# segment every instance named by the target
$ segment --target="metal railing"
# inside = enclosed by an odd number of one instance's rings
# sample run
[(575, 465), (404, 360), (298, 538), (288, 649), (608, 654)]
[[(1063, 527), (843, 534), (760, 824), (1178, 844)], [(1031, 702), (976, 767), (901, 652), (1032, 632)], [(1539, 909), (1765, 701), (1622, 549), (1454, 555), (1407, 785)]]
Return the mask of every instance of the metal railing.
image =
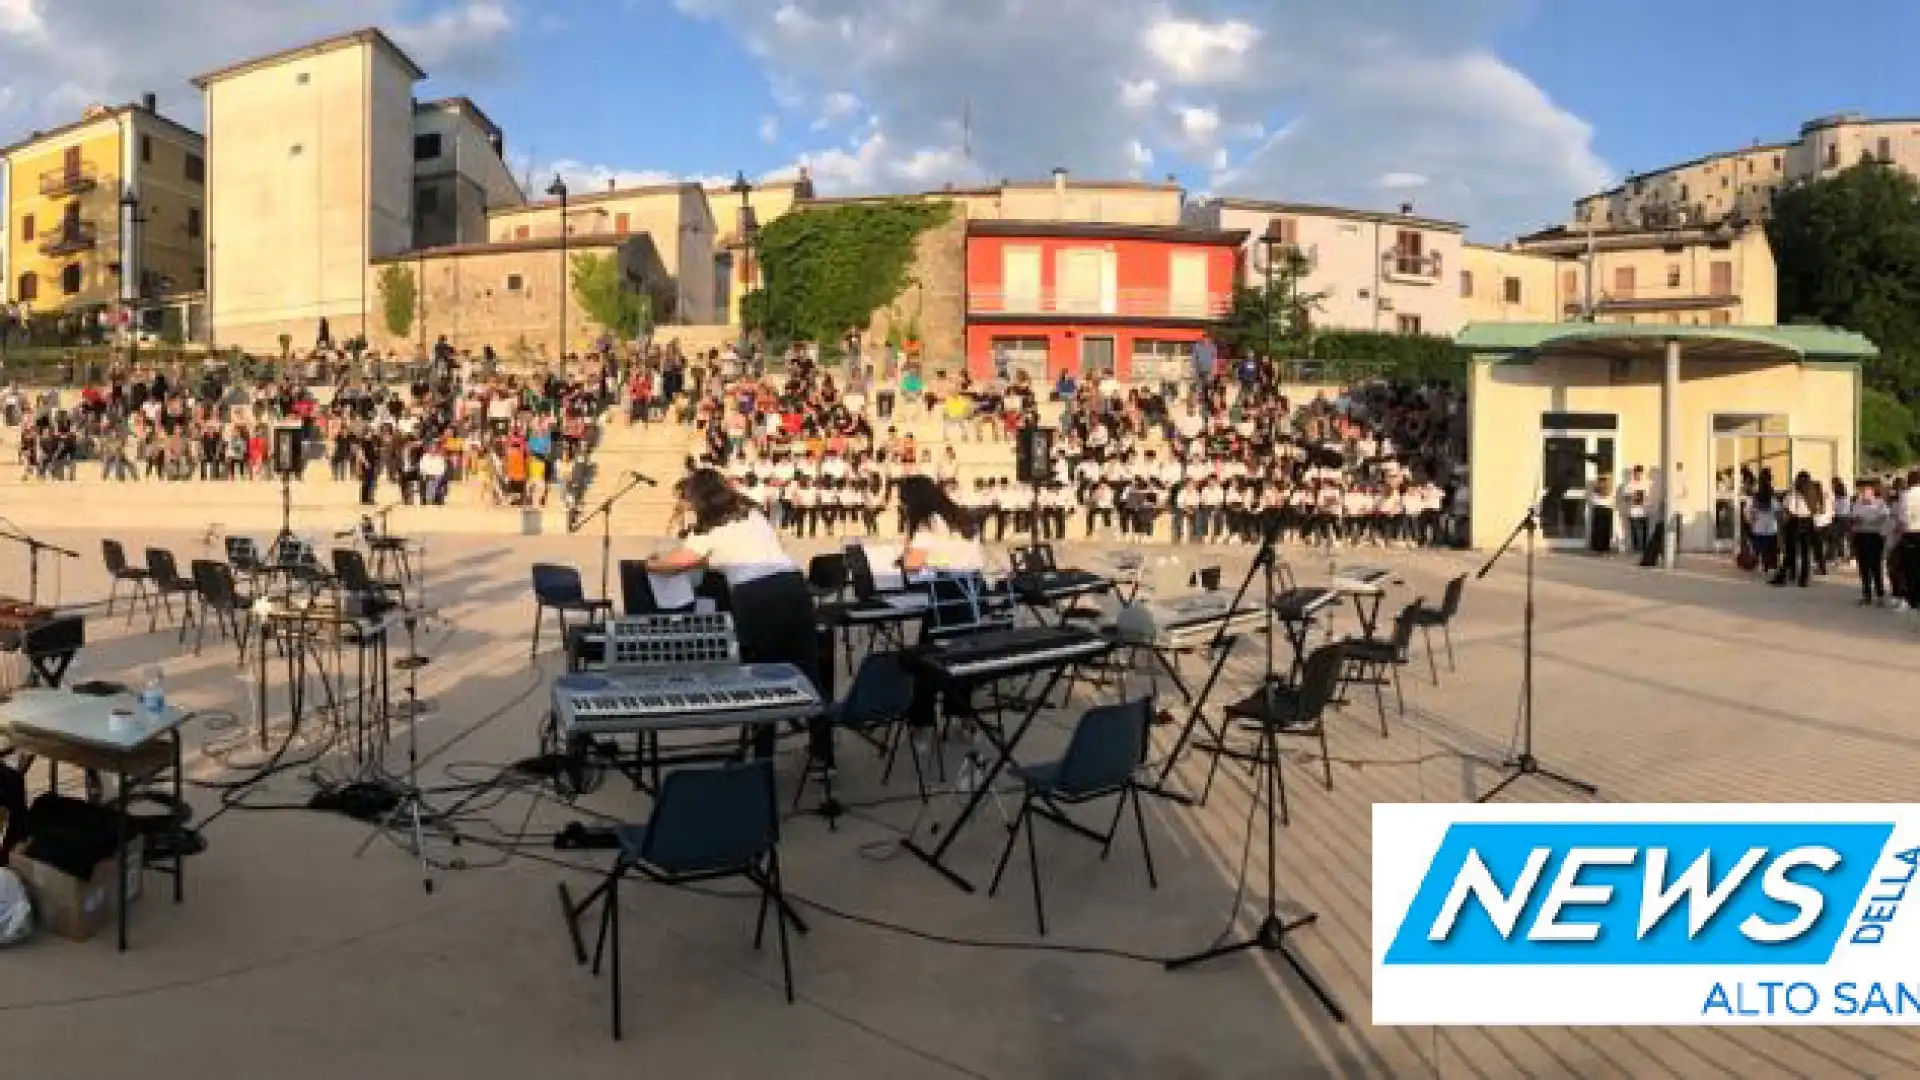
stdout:
[(48, 234), (40, 241), (39, 250), (43, 255), (58, 256), (91, 249), (96, 246), (98, 239), (98, 227), (91, 221), (68, 221), (62, 223), (58, 229)]
[(90, 163), (83, 162), (76, 166), (65, 166), (44, 172), (40, 175), (40, 192), (43, 196), (54, 197), (80, 193), (91, 189), (98, 184), (98, 175), (96, 167)]
[(1187, 319), (1214, 320), (1222, 318), (1232, 309), (1231, 293), (1187, 293), (1161, 289), (1124, 289), (1105, 295), (1049, 289), (1029, 290), (1010, 290), (995, 288), (971, 288), (968, 293), (968, 312), (972, 315), (1012, 315)]
[(1430, 282), (1437, 281), (1442, 275), (1443, 265), (1441, 255), (1435, 252), (1421, 254), (1395, 250), (1390, 250), (1382, 253), (1381, 260), (1384, 274), (1390, 278)]

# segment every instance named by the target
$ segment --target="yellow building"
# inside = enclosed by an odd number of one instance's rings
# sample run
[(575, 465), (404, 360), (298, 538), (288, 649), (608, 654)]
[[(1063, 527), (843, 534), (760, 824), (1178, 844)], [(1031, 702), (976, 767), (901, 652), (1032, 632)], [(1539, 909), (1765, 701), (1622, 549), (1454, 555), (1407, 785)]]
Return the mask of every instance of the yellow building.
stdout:
[(1770, 246), (1761, 227), (1727, 225), (1697, 229), (1587, 231), (1558, 228), (1522, 237), (1512, 245), (1513, 250), (1550, 259), (1556, 264), (1556, 318), (1582, 318), (1590, 313), (1593, 322), (1649, 325), (1708, 326), (1771, 325), (1777, 321), (1777, 273)]
[(756, 289), (759, 275), (747, 246), (747, 222), (757, 229), (792, 210), (795, 202), (812, 198), (814, 185), (804, 169), (794, 181), (752, 184), (743, 189), (718, 184), (705, 189), (716, 230), (713, 253), (714, 265), (714, 299), (716, 311), (723, 312), (726, 325), (739, 326), (741, 296)]
[[(657, 323), (708, 324), (725, 321), (716, 297), (715, 210), (699, 183), (684, 182), (597, 191), (569, 192), (566, 215), (568, 236), (578, 239), (646, 236), (671, 278), (671, 310), (656, 311)], [(558, 198), (489, 211), (488, 239), (495, 244), (522, 244), (559, 238), (561, 214)]]
[(1564, 317), (1557, 294), (1557, 260), (1550, 256), (1520, 251), (1510, 247), (1496, 247), (1467, 243), (1461, 247), (1457, 280), (1461, 323), (1492, 322), (1554, 322)]
[[(145, 311), (156, 307), (155, 301), (205, 289), (204, 235), (205, 149), (201, 135), (158, 114), (152, 94), (138, 104), (89, 108), (78, 121), (0, 150), (0, 189), (5, 191), (4, 244), (0, 244), (0, 272), (6, 298), (37, 312), (101, 309), (136, 297)], [(126, 275), (121, 274), (123, 229), (132, 246), (125, 253)], [(122, 198), (133, 192), (138, 204), (130, 210)]]
[(1852, 332), (1805, 326), (1644, 326), (1553, 323), (1474, 323), (1455, 338), (1465, 360), (1469, 435), (1470, 544), (1479, 548), (1497, 547), (1530, 507), (1539, 512), (1541, 542), (1548, 548), (1579, 549), (1587, 545), (1590, 517), (1589, 491), (1602, 474), (1621, 480), (1637, 465), (1671, 492), (1683, 550), (1729, 549), (1736, 538), (1716, 492), (1715, 477), (1768, 468), (1781, 489), (1802, 469), (1821, 482), (1856, 476), (1862, 362), (1878, 354), (1871, 342)]

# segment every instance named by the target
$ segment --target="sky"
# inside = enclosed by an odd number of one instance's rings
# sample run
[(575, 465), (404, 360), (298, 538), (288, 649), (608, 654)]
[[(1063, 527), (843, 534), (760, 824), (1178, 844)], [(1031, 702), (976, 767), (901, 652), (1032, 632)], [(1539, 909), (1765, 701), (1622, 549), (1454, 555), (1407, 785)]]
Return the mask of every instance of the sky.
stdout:
[(932, 190), (942, 185), (1043, 178), (1056, 166), (1082, 178), (1178, 180), (1191, 192), (1390, 209), (1411, 202), (1419, 213), (1466, 223), (1473, 238), (1491, 242), (1567, 220), (1573, 199), (1638, 172), (1754, 141), (1788, 141), (1805, 119), (1851, 109), (1882, 116), (1920, 115), (1920, 87), (1903, 77), (1920, 24), (1920, 2), (1890, 0), (1811, 4), (1793, 0), (981, 0), (0, 0), (0, 144), (73, 120), (88, 102), (124, 102), (154, 90), (165, 114), (199, 126), (195, 73), (368, 24), (383, 27), (430, 73), (418, 96), (470, 96), (506, 130), (510, 163), (524, 177), (566, 173), (576, 186), (719, 177), (783, 178), (804, 164), (824, 193)]

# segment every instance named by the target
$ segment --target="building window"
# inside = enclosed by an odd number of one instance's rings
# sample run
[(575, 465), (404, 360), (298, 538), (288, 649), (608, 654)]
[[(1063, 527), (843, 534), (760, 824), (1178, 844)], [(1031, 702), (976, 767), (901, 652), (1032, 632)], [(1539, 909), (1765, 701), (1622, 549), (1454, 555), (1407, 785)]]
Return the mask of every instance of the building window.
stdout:
[(1522, 303), (1522, 283), (1519, 277), (1508, 277), (1504, 279), (1503, 288), (1504, 301), (1508, 304), (1517, 305)]
[(420, 215), (432, 215), (440, 212), (439, 189), (432, 187), (418, 189), (416, 196), (417, 205), (416, 210)]
[(198, 291), (204, 291), (206, 288), (206, 268), (203, 266), (195, 268), (194, 277), (194, 288)]
[(36, 231), (36, 220), (33, 214), (23, 215), (21, 227), (21, 238), (23, 242), (30, 242), (35, 239)]
[(151, 163), (153, 156), (153, 144), (151, 135), (142, 134), (140, 138), (140, 159), (142, 163)]
[(1688, 185), (1683, 183), (1679, 189), (1679, 200), (1683, 202), (1687, 201), (1689, 197), (1689, 190)]
[(302, 71), (296, 74), (296, 85), (308, 85), (311, 80), (311, 76), (309, 72)]
[(202, 236), (202, 210), (198, 207), (188, 206), (187, 211), (186, 231), (189, 237), (197, 239)]
[(184, 158), (184, 175), (186, 180), (191, 183), (201, 184), (205, 182), (205, 164), (204, 159), (201, 155), (188, 153)]
[(1295, 245), (1299, 244), (1298, 233), (1299, 223), (1297, 219), (1283, 217), (1273, 218), (1269, 227), (1278, 229), (1280, 243), (1288, 245)]
[(1830, 144), (1826, 147), (1825, 160), (1825, 164), (1827, 168), (1837, 168), (1839, 165), (1839, 148), (1837, 144)]
[(25, 272), (19, 276), (17, 284), (17, 294), (20, 301), (27, 302), (37, 300), (37, 290), (38, 284), (37, 275), (32, 272)]
[(438, 159), (441, 155), (442, 149), (442, 138), (440, 134), (434, 133), (415, 135), (414, 144), (414, 160), (419, 161), (429, 161)]
[(1049, 341), (1045, 338), (995, 337), (990, 341), (991, 355), (996, 358), (1003, 355), (1007, 358), (1010, 373), (1025, 371), (1032, 377), (1044, 377), (1048, 371)]
[(1614, 273), (1614, 289), (1615, 297), (1621, 299), (1632, 299), (1636, 289), (1636, 275), (1634, 267), (1627, 267), (1616, 267)]
[(1747, 159), (1745, 163), (1747, 173), (1751, 175), (1754, 171), (1754, 163), (1752, 159)]
[(296, 157), (300, 156), (304, 153), (304, 148), (302, 144), (293, 144), (289, 150), (289, 156)]
[(62, 291), (67, 295), (73, 295), (79, 293), (83, 287), (84, 281), (83, 269), (79, 263), (73, 263), (63, 268), (61, 272), (61, 283)]
[(1460, 296), (1463, 298), (1471, 298), (1473, 295), (1473, 277), (1470, 271), (1464, 270), (1460, 272)]
[(1711, 296), (1730, 296), (1734, 294), (1733, 265), (1731, 261), (1720, 260), (1710, 263), (1710, 284)]
[(1709, 323), (1712, 325), (1723, 326), (1731, 324), (1731, 312), (1724, 310), (1714, 310), (1709, 315)]
[(506, 279), (505, 287), (506, 291), (513, 293), (518, 293), (522, 291), (524, 287), (524, 282), (523, 275), (519, 274), (510, 274)]
[(1891, 140), (1887, 137), (1881, 137), (1877, 139), (1876, 152), (1877, 159), (1883, 163), (1891, 163), (1893, 159)]
[(616, 232), (621, 235), (627, 235), (630, 231), (630, 213), (620, 213), (616, 215), (615, 224)]
[(1681, 285), (1682, 273), (1681, 267), (1676, 264), (1671, 264), (1667, 267), (1666, 276), (1666, 283), (1668, 288), (1679, 288)]
[(515, 228), (514, 233), (514, 239), (517, 241), (526, 241), (530, 239), (530, 227), (526, 225), (520, 225)]
[(1422, 323), (1419, 315), (1411, 314), (1399, 314), (1397, 318), (1397, 331), (1402, 334), (1420, 334), (1422, 330)]
[(1190, 376), (1194, 346), (1192, 342), (1136, 339), (1132, 346), (1130, 375), (1133, 380), (1146, 381), (1179, 381)]

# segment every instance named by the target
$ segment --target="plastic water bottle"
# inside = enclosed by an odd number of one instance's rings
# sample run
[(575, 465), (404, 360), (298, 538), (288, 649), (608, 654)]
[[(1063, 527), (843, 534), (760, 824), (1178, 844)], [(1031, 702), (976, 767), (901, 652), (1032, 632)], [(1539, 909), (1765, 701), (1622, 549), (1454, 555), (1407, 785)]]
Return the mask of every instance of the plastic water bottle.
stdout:
[(140, 697), (140, 703), (144, 711), (152, 715), (159, 715), (165, 709), (164, 678), (162, 669), (157, 664), (147, 669), (142, 691)]

